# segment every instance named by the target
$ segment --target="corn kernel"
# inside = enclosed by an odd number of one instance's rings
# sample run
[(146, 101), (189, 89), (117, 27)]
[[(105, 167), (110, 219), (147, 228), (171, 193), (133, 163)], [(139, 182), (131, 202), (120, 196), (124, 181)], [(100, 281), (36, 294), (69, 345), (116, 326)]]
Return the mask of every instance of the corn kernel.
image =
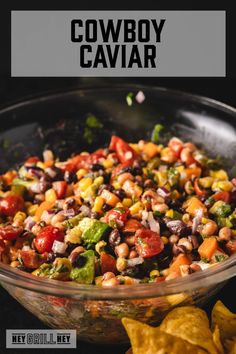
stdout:
[(30, 216), (34, 216), (36, 211), (38, 207), (38, 205), (30, 205), (27, 209), (27, 214)]
[(20, 212), (20, 211), (16, 213), (13, 220), (14, 222), (17, 221), (21, 221), (23, 223), (26, 218), (26, 214), (24, 212)]
[(113, 167), (113, 161), (111, 159), (107, 159), (103, 161), (103, 166), (105, 169)]
[(104, 240), (100, 240), (102, 241), (97, 242), (95, 246), (96, 253), (97, 252), (100, 256), (103, 252), (104, 254), (104, 248), (107, 244)]
[(76, 173), (78, 180), (79, 180), (87, 174), (89, 172), (85, 169), (79, 169)]
[(130, 143), (130, 145), (129, 143), (130, 147), (138, 153), (140, 153), (140, 150), (138, 144), (136, 144)]
[(132, 203), (132, 200), (129, 198), (124, 198), (122, 201), (123, 206), (128, 207), (128, 208), (131, 207)]
[(95, 284), (99, 286), (103, 285), (102, 284), (103, 278), (103, 276), (97, 276), (95, 279)]
[(164, 244), (165, 245), (169, 243), (167, 242), (169, 242), (167, 237), (163, 236), (161, 238)]
[(149, 275), (151, 277), (156, 277), (160, 276), (160, 272), (157, 270), (152, 270)]
[(142, 204), (141, 202), (137, 202), (129, 208), (131, 215), (135, 215), (136, 214), (141, 210), (142, 210)]
[(175, 169), (179, 172), (183, 172), (185, 168), (183, 165), (179, 165), (181, 166), (176, 166)]
[(174, 212), (173, 209), (170, 209), (166, 211), (165, 216), (171, 218), (175, 217), (174, 216)]
[(15, 260), (16, 261), (12, 261), (10, 264), (11, 267), (15, 268), (20, 265), (20, 262)]
[(115, 182), (114, 181), (113, 186), (116, 190), (121, 188), (121, 186), (118, 182)]
[(226, 191), (230, 192), (233, 188), (233, 184), (229, 181), (215, 181), (212, 185), (212, 190), (216, 192), (217, 191)]
[(55, 202), (57, 199), (57, 195), (54, 189), (50, 189), (46, 191), (45, 194), (45, 201), (51, 202)]
[(205, 224), (210, 220), (204, 217), (201, 219), (202, 224), (206, 225)]
[(236, 229), (231, 229), (231, 233), (232, 237), (236, 237)]
[(171, 198), (176, 200), (176, 199), (180, 198), (181, 195), (180, 194), (178, 191), (179, 190), (173, 190), (171, 194)]
[(199, 183), (201, 187), (202, 186), (204, 188), (209, 188), (211, 187), (214, 180), (213, 177), (211, 177), (207, 176), (209, 177), (204, 177), (199, 179)]
[(92, 211), (100, 213), (99, 212), (101, 211), (104, 204), (104, 199), (102, 197), (98, 196), (97, 196), (94, 202), (94, 207), (93, 205)]
[(81, 242), (81, 238), (82, 232), (79, 227), (78, 225), (73, 228), (69, 230), (69, 231), (65, 236), (65, 242), (67, 243), (69, 242), (75, 244), (80, 244)]
[(116, 261), (116, 267), (119, 272), (120, 272), (124, 271), (127, 267), (127, 261), (126, 259), (122, 257), (118, 257)]
[(89, 177), (81, 179), (78, 183), (79, 187), (82, 191), (85, 191), (93, 182), (92, 178)]
[(42, 169), (45, 169), (45, 164), (43, 162), (39, 161), (40, 162), (37, 162), (36, 166)]
[(224, 180), (228, 180), (228, 176), (226, 172), (226, 170), (225, 172), (222, 168), (221, 170), (213, 171), (215, 170), (210, 170), (210, 176), (216, 179)]
[(97, 176), (99, 177), (96, 177), (93, 183), (96, 187), (99, 187), (102, 183), (103, 185), (104, 180), (105, 179), (101, 176)]
[(182, 220), (184, 223), (188, 223), (190, 219), (190, 215), (186, 213), (187, 214), (183, 214), (182, 219)]

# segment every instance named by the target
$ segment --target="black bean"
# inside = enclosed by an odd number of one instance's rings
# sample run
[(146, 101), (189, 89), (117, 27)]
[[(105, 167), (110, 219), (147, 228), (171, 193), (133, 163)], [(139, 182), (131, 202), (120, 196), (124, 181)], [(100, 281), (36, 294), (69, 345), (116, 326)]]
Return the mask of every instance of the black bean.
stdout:
[(63, 177), (61, 169), (58, 168), (54, 166), (47, 168), (45, 171), (48, 177), (52, 180), (53, 180), (53, 181), (62, 179)]
[(110, 204), (105, 203), (102, 208), (103, 211), (106, 212), (110, 210), (111, 208), (112, 210), (112, 206), (108, 205)]
[(75, 173), (71, 171), (65, 171), (64, 176), (65, 183), (66, 181), (69, 184), (77, 182), (77, 178), (76, 173)]
[(52, 263), (53, 263), (56, 258), (56, 254), (52, 252), (51, 251), (48, 255), (47, 262)]
[(28, 268), (23, 265), (18, 265), (16, 268), (22, 271), (30, 273), (32, 272), (32, 269)]
[(167, 227), (172, 234), (176, 234), (180, 236), (186, 236), (190, 234), (191, 234), (191, 230), (183, 221), (179, 220), (170, 220), (172, 221), (167, 221), (166, 224)]
[(192, 243), (193, 249), (197, 249), (199, 246), (199, 244), (197, 236), (193, 235), (189, 235), (191, 236), (188, 236), (189, 241)]
[(113, 249), (121, 243), (121, 237), (119, 232), (118, 229), (114, 229), (109, 235), (108, 240), (110, 247)]
[(135, 176), (142, 175), (142, 171), (141, 167), (133, 167), (131, 174)]
[(82, 255), (75, 251), (76, 252), (72, 252), (68, 258), (74, 267), (82, 267), (86, 264), (87, 260), (86, 257), (82, 256)]
[(155, 184), (151, 179), (147, 179), (144, 183), (144, 188), (149, 188), (147, 189), (154, 188), (155, 188)]
[(96, 163), (91, 166), (91, 170), (94, 171), (104, 170), (104, 167), (101, 165), (97, 163)]
[(51, 186), (51, 183), (48, 181), (44, 179), (46, 178), (42, 177), (41, 176), (39, 183), (39, 189), (40, 193), (45, 193), (47, 189), (48, 190)]
[(121, 275), (126, 276), (133, 277), (137, 276), (137, 275), (139, 272), (139, 266), (137, 265), (132, 267), (127, 267), (123, 272), (122, 270)]
[(95, 212), (91, 212), (90, 217), (90, 218), (95, 219), (99, 219), (100, 216), (99, 213)]
[(76, 204), (76, 202), (74, 198), (70, 198), (66, 200), (63, 205), (63, 209), (64, 209), (66, 210), (71, 208), (75, 206)]
[(121, 200), (123, 200), (126, 196), (126, 192), (121, 188), (120, 188), (116, 190), (115, 189), (114, 194)]

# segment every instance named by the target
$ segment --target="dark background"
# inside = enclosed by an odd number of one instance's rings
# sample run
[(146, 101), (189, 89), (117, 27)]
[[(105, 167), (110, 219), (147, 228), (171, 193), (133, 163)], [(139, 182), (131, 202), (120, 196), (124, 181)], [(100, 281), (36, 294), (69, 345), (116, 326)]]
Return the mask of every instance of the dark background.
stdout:
[[(56, 1), (51, 0), (49, 5), (46, 1), (35, 2), (22, 0), (20, 1), (8, 1), (4, 6), (2, 1), (0, 7), (0, 106), (5, 106), (26, 96), (36, 94), (50, 90), (80, 86), (96, 86), (115, 82), (116, 83), (120, 82), (162, 86), (207, 96), (224, 102), (236, 107), (236, 101), (235, 86), (236, 81), (235, 54), (235, 45), (234, 40), (236, 17), (232, 5), (226, 4), (218, 6), (214, 1), (214, 8), (209, 1), (198, 1), (196, 5), (190, 5), (188, 1), (179, 1), (174, 4), (167, 0), (161, 4), (156, 1), (148, 1), (139, 5), (136, 1), (114, 3), (110, 1), (100, 1), (93, 4), (90, 2), (78, 3), (78, 1), (71, 0), (69, 6), (68, 4), (60, 6)], [(105, 79), (99, 78), (10, 78), (10, 10), (20, 10), (114, 10), (169, 10), (227, 10), (227, 78), (222, 78), (115, 78)], [(5, 329), (14, 329), (21, 328), (29, 329), (34, 328), (36, 329), (45, 328), (45, 326), (15, 301), (2, 289), (0, 289), (0, 354), (15, 354), (20, 353), (33, 354), (35, 350), (15, 350), (5, 349)], [(70, 354), (78, 353), (82, 354), (89, 353), (108, 353), (113, 352), (113, 354), (124, 353), (126, 347), (119, 347), (113, 348), (96, 346), (84, 343), (78, 343), (78, 350), (67, 350)], [(236, 305), (234, 296), (236, 281), (235, 279), (229, 282), (217, 297), (221, 299), (225, 304), (235, 311)], [(58, 350), (36, 350), (42, 354), (51, 354), (58, 353)], [(213, 304), (216, 300), (216, 298), (207, 305), (205, 309), (209, 312)], [(64, 349), (62, 353), (67, 353)]]

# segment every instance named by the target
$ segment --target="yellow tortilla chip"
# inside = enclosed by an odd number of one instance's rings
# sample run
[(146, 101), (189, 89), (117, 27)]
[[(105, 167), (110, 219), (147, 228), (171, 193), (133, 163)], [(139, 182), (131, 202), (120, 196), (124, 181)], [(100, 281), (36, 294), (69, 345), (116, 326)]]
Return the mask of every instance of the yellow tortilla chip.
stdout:
[(212, 325), (213, 329), (216, 325), (218, 325), (220, 332), (220, 336), (224, 344), (225, 339), (231, 338), (235, 336), (236, 336), (236, 314), (232, 313), (221, 301), (217, 301), (217, 302), (213, 308), (211, 318), (212, 316)]
[(236, 354), (236, 337), (232, 337), (231, 339), (227, 339), (225, 342), (226, 353), (231, 354)]
[(122, 322), (126, 330), (131, 342), (133, 354), (181, 354), (185, 353), (192, 354), (206, 354), (207, 352), (199, 347), (191, 344), (180, 338), (171, 335), (161, 331), (159, 327), (155, 328), (129, 318), (122, 318)]
[(165, 318), (161, 324), (160, 329), (166, 333), (170, 334), (174, 336), (182, 339), (194, 345), (201, 347), (211, 354), (217, 354), (217, 350), (214, 344), (213, 340), (213, 336), (211, 331), (209, 327), (209, 322), (206, 313), (202, 310), (198, 308), (191, 306), (185, 306), (183, 307), (176, 308), (169, 313)]
[(217, 349), (219, 354), (224, 354), (224, 350), (221, 342), (220, 335), (219, 327), (216, 324), (213, 334), (213, 341)]

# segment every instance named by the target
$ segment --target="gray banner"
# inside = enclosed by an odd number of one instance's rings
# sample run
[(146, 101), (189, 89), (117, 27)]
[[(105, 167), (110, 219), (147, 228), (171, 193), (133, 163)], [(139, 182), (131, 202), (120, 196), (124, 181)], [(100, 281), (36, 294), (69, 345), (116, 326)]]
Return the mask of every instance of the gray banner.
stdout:
[[(67, 77), (84, 76), (103, 77), (114, 76), (146, 77), (207, 76), (226, 76), (226, 48), (225, 11), (12, 11), (12, 27), (11, 38), (12, 42), (11, 75), (20, 77), (35, 76), (54, 77)], [(104, 38), (104, 31), (108, 23), (108, 19), (112, 21), (117, 38), (111, 36)], [(155, 30), (154, 21), (158, 27), (161, 20), (165, 20), (159, 38)], [(131, 43), (126, 40), (127, 32), (133, 25), (133, 32), (128, 37), (135, 40)], [(75, 41), (72, 41), (72, 20), (76, 20), (73, 27)]]

